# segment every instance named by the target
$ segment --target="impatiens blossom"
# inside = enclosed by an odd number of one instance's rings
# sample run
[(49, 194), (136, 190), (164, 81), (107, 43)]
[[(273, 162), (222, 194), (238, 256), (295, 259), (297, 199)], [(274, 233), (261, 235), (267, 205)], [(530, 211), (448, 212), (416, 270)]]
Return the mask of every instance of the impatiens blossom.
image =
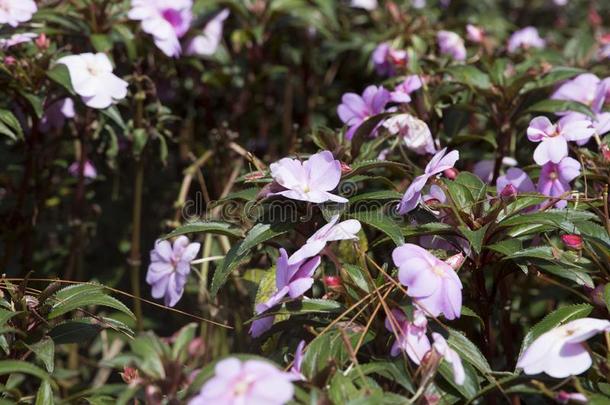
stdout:
[(454, 32), (448, 31), (439, 31), (437, 34), (437, 42), (441, 53), (445, 55), (451, 56), (454, 60), (459, 61), (464, 61), (466, 58), (466, 50), (463, 39), (459, 35)]
[(172, 245), (168, 240), (156, 240), (154, 249), (150, 253), (150, 263), (146, 277), (146, 282), (153, 287), (151, 294), (155, 299), (164, 298), (165, 305), (172, 307), (179, 301), (184, 291), (184, 287), (186, 283), (187, 277), (190, 272), (190, 264), (196, 257), (200, 249), (200, 243), (191, 243), (187, 237), (182, 235), (177, 238)]
[[(567, 112), (563, 112), (560, 114), (566, 114), (562, 119), (564, 123), (583, 121), (587, 121), (593, 130), (597, 135), (602, 135), (610, 131), (610, 112), (603, 111), (604, 105), (607, 99), (609, 98), (608, 93), (610, 90), (610, 78), (606, 78), (606, 79), (599, 81), (595, 87), (592, 100), (589, 101), (589, 94), (583, 92), (578, 98), (586, 99), (589, 106), (593, 112), (593, 116), (586, 115), (582, 113), (573, 111)], [(577, 140), (577, 144), (582, 145), (586, 144), (589, 140), (590, 137), (584, 137)]]
[(215, 374), (203, 386), (199, 394), (189, 401), (189, 405), (206, 405), (210, 404), (235, 405), (255, 404), (276, 405), (282, 405), (288, 402), (293, 398), (294, 390), (292, 383), (293, 377), (292, 373), (283, 372), (270, 363), (256, 359), (241, 361), (236, 358), (227, 358), (217, 363), (215, 367)]
[(337, 113), (344, 124), (348, 126), (348, 130), (346, 133), (346, 139), (351, 140), (354, 134), (361, 124), (370, 117), (384, 112), (386, 104), (390, 101), (390, 94), (386, 89), (381, 86), (377, 86), (371, 85), (366, 88), (361, 96), (354, 93), (347, 93), (342, 96), (342, 102), (337, 109)]
[(509, 39), (508, 46), (508, 52), (513, 53), (517, 52), (520, 48), (524, 49), (537, 48), (544, 48), (546, 44), (544, 40), (540, 37), (538, 32), (536, 28), (530, 26), (517, 31), (513, 33)]
[[(83, 177), (87, 179), (94, 180), (97, 176), (97, 171), (95, 167), (91, 162), (92, 161), (86, 160), (84, 166), (83, 173)], [(68, 170), (71, 175), (75, 177), (78, 177), (80, 173), (80, 166), (79, 162), (74, 162), (69, 166)]]
[(396, 115), (386, 119), (382, 125), (392, 134), (402, 136), (406, 147), (418, 154), (422, 155), (427, 154), (432, 154), (436, 152), (436, 148), (433, 137), (427, 124), (423, 121), (407, 113)]
[(10, 36), (12, 37), (0, 39), (0, 49), (5, 50), (17, 45), (30, 42), (39, 35), (32, 33), (17, 33)]
[(435, 154), (435, 155), (427, 165), (423, 174), (415, 178), (406, 191), (398, 207), (398, 213), (403, 215), (415, 209), (421, 199), (421, 191), (426, 184), (429, 178), (441, 173), (446, 170), (454, 167), (455, 163), (459, 159), (459, 155), (458, 151), (454, 151), (447, 153), (445, 148)]
[(228, 9), (224, 9), (207, 23), (203, 30), (202, 34), (195, 36), (191, 41), (188, 48), (188, 53), (192, 55), (197, 55), (208, 56), (215, 53), (222, 39), (223, 31), (223, 23), (228, 17), (230, 13)]
[(469, 24), (466, 25), (467, 39), (470, 41), (476, 43), (482, 43), (484, 39), (485, 34), (483, 29), (479, 27)]
[(405, 78), (405, 80), (397, 86), (391, 93), (391, 100), (398, 103), (407, 103), (411, 102), (411, 98), (410, 93), (414, 92), (422, 87), (422, 81), (418, 75), (410, 75)]
[(498, 177), (496, 184), (496, 188), (499, 195), (508, 187), (513, 187), (517, 193), (530, 193), (535, 192), (535, 187), (532, 181), (528, 175), (522, 170), (519, 168), (513, 167), (508, 169), (505, 175)]
[(108, 57), (102, 53), (83, 53), (85, 54), (74, 55), (63, 57), (57, 61), (57, 63), (66, 65), (68, 69), (72, 86), (75, 92), (83, 98), (83, 102), (91, 108), (102, 109), (109, 107), (113, 102), (125, 98), (127, 94), (128, 83), (114, 75), (112, 65)]
[(188, 31), (192, 20), (192, 0), (132, 0), (131, 8), (127, 16), (133, 20), (138, 20), (142, 22), (142, 30), (147, 33), (153, 36), (156, 45), (166, 56), (173, 57), (179, 56), (182, 50), (179, 39)]
[(386, 329), (395, 334), (397, 338), (392, 347), (390, 354), (397, 357), (401, 351), (405, 352), (414, 363), (419, 365), (421, 361), (431, 348), (431, 344), (426, 334), (427, 320), (423, 311), (416, 309), (413, 314), (413, 323), (408, 319), (402, 310), (397, 309), (393, 309), (392, 312), (395, 322), (388, 316), (385, 322)]
[(459, 385), (464, 384), (465, 380), (465, 372), (463, 366), (462, 361), (458, 354), (452, 349), (449, 346), (447, 342), (443, 336), (437, 333), (431, 333), (434, 341), (433, 346), (434, 351), (440, 355), (446, 361), (451, 365), (453, 371), (454, 379), (455, 383)]
[(462, 302), (462, 284), (457, 274), (450, 265), (434, 256), (426, 250), (414, 244), (405, 244), (394, 249), (392, 256), (394, 263), (399, 269), (398, 278), (401, 284), (407, 286), (407, 294), (414, 299), (420, 307), (432, 316), (443, 315), (450, 320), (460, 317)]
[[(551, 197), (560, 197), (571, 190), (570, 182), (580, 175), (581, 164), (576, 160), (570, 157), (566, 157), (557, 164), (549, 162), (542, 167), (537, 187), (537, 190), (543, 195)], [(564, 208), (568, 202), (564, 200), (560, 200), (554, 205), (558, 208)]]
[(29, 21), (37, 10), (36, 4), (34, 0), (0, 0), (0, 24), (7, 24), (13, 27), (17, 27), (21, 23)]
[(376, 72), (380, 75), (389, 76), (393, 76), (396, 72), (395, 66), (404, 66), (407, 61), (407, 55), (406, 51), (396, 49), (386, 42), (378, 44), (371, 56)]
[(539, 165), (543, 165), (548, 162), (559, 163), (562, 159), (568, 155), (568, 141), (576, 141), (589, 138), (595, 133), (595, 129), (591, 127), (589, 122), (585, 120), (574, 120), (563, 118), (554, 125), (549, 119), (543, 116), (533, 118), (527, 129), (528, 139), (533, 142), (539, 142), (533, 157), (535, 162)]
[(66, 119), (74, 118), (75, 114), (74, 103), (71, 98), (66, 98), (55, 101), (46, 108), (43, 116), (40, 121), (39, 125), (42, 132), (46, 132), (52, 129), (60, 129), (64, 126)]
[(311, 156), (307, 161), (303, 162), (296, 159), (284, 158), (277, 162), (270, 165), (271, 174), (274, 180), (281, 186), (286, 189), (272, 194), (277, 195), (281, 195), (291, 199), (320, 203), (327, 201), (333, 201), (343, 203), (347, 202), (347, 199), (330, 193), (330, 191), (336, 188), (340, 180), (341, 174), (341, 165), (339, 161), (335, 160), (331, 152), (327, 151), (323, 151)]
[(591, 105), (596, 96), (597, 88), (601, 81), (596, 75), (589, 73), (585, 73), (577, 76), (572, 79), (567, 81), (557, 88), (551, 96), (551, 99), (572, 101), (576, 101), (589, 106)]
[(303, 375), (301, 370), (302, 366), (303, 358), (303, 350), (305, 345), (305, 341), (303, 339), (298, 345), (295, 351), (294, 357), (293, 364), (289, 372), (293, 374), (295, 380), (302, 380), (302, 381), (306, 380), (305, 376)]
[(592, 364), (591, 356), (585, 347), (584, 342), (599, 333), (610, 330), (610, 321), (592, 318), (582, 318), (568, 322), (541, 335), (530, 344), (518, 360), (517, 367), (522, 368), (525, 374), (534, 374), (545, 373), (554, 378), (563, 378), (573, 375), (578, 375), (589, 369)]
[(378, 4), (377, 0), (351, 0), (351, 4), (350, 2), (351, 7), (357, 8), (361, 8), (366, 10), (371, 11), (377, 8)]
[(357, 233), (361, 230), (361, 225), (359, 221), (351, 219), (337, 223), (340, 215), (334, 215), (329, 222), (318, 230), (307, 240), (305, 245), (295, 252), (290, 258), (288, 263), (292, 265), (314, 256), (321, 252), (328, 242), (342, 240), (358, 240)]

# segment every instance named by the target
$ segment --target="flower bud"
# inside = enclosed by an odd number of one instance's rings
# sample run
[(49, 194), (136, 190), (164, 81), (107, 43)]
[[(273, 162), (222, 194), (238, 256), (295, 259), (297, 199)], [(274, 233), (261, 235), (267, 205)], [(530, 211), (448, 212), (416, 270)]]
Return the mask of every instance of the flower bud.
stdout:
[(349, 173), (352, 169), (349, 165), (343, 162), (340, 162), (341, 172), (343, 174)]
[(324, 279), (324, 284), (329, 288), (337, 288), (341, 286), (341, 278), (338, 276), (324, 276), (323, 281)]
[(501, 190), (500, 194), (501, 198), (505, 200), (514, 200), (518, 193), (518, 191), (514, 185), (512, 184), (508, 184)]
[(566, 248), (567, 248), (571, 250), (581, 250), (583, 247), (583, 240), (581, 236), (580, 235), (572, 234), (563, 234), (565, 235), (561, 235), (561, 238)]
[(136, 383), (139, 379), (139, 373), (137, 369), (131, 367), (125, 366), (124, 365), (124, 369), (122, 373), (119, 373), (121, 377), (126, 384)]
[(465, 261), (465, 257), (462, 253), (458, 253), (458, 254), (452, 256), (446, 259), (445, 262), (450, 265), (453, 269), (453, 270), (457, 272), (461, 267)]
[(600, 147), (600, 151), (602, 154), (604, 160), (606, 161), (610, 161), (610, 146), (609, 146), (606, 144), (602, 144)]
[(35, 42), (36, 46), (41, 50), (45, 50), (49, 48), (50, 46), (50, 40), (47, 38), (45, 33), (42, 33), (36, 38)]
[(453, 168), (448, 168), (450, 169), (446, 169), (443, 173), (448, 179), (453, 180), (458, 176), (459, 172), (457, 169)]

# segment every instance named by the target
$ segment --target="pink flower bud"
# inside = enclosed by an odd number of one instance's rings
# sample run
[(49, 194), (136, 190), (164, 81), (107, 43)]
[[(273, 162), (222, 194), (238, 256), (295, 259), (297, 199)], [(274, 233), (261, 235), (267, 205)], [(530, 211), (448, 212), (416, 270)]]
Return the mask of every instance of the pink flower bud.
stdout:
[(121, 377), (126, 384), (136, 383), (139, 379), (139, 373), (137, 369), (131, 367), (125, 366), (123, 372), (119, 373)]
[(600, 151), (605, 161), (610, 161), (610, 147), (606, 144), (604, 144), (600, 146)]
[(50, 40), (47, 38), (45, 33), (42, 33), (36, 38), (35, 42), (36, 46), (41, 50), (45, 50), (49, 48), (50, 46)]
[(449, 179), (453, 180), (458, 176), (459, 172), (457, 169), (453, 168), (449, 168), (449, 169), (444, 170), (443, 174)]
[(559, 391), (556, 396), (555, 398), (557, 402), (561, 404), (576, 403), (586, 403), (588, 402), (587, 398), (583, 394), (577, 393), (569, 393), (565, 391)]
[(349, 173), (352, 169), (349, 165), (343, 162), (340, 162), (341, 172), (343, 174)]
[(503, 199), (513, 199), (518, 194), (518, 190), (516, 188), (513, 184), (508, 184), (501, 190), (500, 195)]
[(326, 286), (330, 288), (337, 288), (341, 286), (341, 278), (337, 276), (325, 276), (323, 279)]
[(568, 249), (575, 250), (581, 250), (583, 247), (583, 240), (581, 236), (580, 235), (572, 234), (565, 234), (560, 236), (564, 244)]
[(452, 256), (446, 259), (445, 262), (450, 265), (453, 269), (454, 271), (458, 271), (461, 267), (465, 261), (465, 257), (462, 253), (458, 253), (458, 254)]

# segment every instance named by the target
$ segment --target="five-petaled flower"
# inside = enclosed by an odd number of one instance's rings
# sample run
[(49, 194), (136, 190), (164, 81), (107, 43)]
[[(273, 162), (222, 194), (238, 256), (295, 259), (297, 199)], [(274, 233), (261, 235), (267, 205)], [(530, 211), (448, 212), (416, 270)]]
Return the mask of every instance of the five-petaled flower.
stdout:
[(527, 129), (528, 139), (533, 142), (540, 142), (533, 154), (534, 161), (541, 166), (548, 162), (559, 163), (564, 157), (568, 156), (568, 141), (576, 141), (589, 138), (595, 133), (595, 129), (591, 126), (589, 121), (585, 120), (573, 120), (565, 117), (554, 124), (546, 117), (541, 116), (533, 118)]
[(517, 52), (520, 48), (525, 49), (536, 48), (540, 49), (545, 47), (546, 43), (539, 35), (538, 31), (535, 27), (526, 27), (513, 33), (509, 39), (507, 48), (509, 53), (513, 53)]
[[(580, 175), (581, 164), (576, 160), (570, 157), (566, 157), (557, 164), (549, 162), (542, 167), (537, 187), (537, 190), (543, 195), (551, 197), (560, 197), (571, 190), (570, 182)], [(554, 205), (558, 208), (564, 208), (567, 204), (567, 200), (560, 200)]]
[(0, 0), (0, 24), (7, 24), (13, 27), (17, 27), (21, 23), (29, 21), (31, 19), (33, 14), (37, 12), (37, 7), (34, 0)]
[(437, 41), (439, 48), (441, 54), (447, 55), (451, 57), (457, 61), (464, 61), (466, 58), (466, 50), (463, 39), (455, 32), (447, 31), (439, 31), (437, 34)]
[[(366, 88), (361, 96), (355, 93), (347, 93), (342, 96), (342, 102), (337, 109), (337, 113), (344, 124), (348, 126), (346, 137), (349, 141), (353, 137), (356, 131), (368, 118), (383, 113), (386, 105), (390, 100), (390, 92), (381, 86), (377, 86), (371, 85)], [(371, 134), (375, 134), (377, 127), (371, 131)]]

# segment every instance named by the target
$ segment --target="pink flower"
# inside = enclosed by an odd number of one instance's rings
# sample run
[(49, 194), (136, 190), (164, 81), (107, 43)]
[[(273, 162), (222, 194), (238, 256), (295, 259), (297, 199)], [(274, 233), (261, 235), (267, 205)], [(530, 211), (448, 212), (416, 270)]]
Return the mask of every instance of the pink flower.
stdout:
[(437, 34), (437, 41), (441, 54), (448, 55), (457, 61), (464, 61), (466, 58), (466, 50), (463, 39), (459, 35), (454, 32), (448, 31), (439, 31)]
[(535, 192), (535, 187), (532, 181), (528, 175), (522, 170), (516, 167), (513, 167), (508, 169), (505, 175), (498, 177), (496, 184), (496, 188), (499, 195), (508, 187), (512, 187), (519, 193), (530, 193)]
[(472, 42), (475, 43), (482, 43), (484, 39), (485, 35), (485, 33), (483, 29), (479, 27), (469, 24), (467, 24), (466, 27), (467, 35), (467, 39)]
[(152, 286), (152, 290), (151, 295), (157, 299), (164, 297), (165, 306), (173, 307), (179, 301), (184, 291), (184, 287), (186, 283), (187, 277), (190, 272), (190, 264), (196, 257), (200, 249), (200, 243), (189, 243), (189, 239), (185, 236), (180, 236), (174, 241), (173, 246), (166, 240), (156, 240), (154, 249), (150, 253), (150, 263), (146, 277), (146, 282)]
[(435, 143), (429, 128), (425, 122), (409, 114), (404, 113), (395, 115), (385, 120), (382, 125), (392, 134), (402, 136), (406, 147), (418, 154), (422, 155), (427, 154), (432, 154), (436, 152), (436, 148)]
[(393, 308), (392, 313), (395, 319), (394, 323), (389, 316), (386, 318), (385, 325), (386, 329), (398, 336), (391, 349), (390, 355), (394, 356), (398, 356), (401, 351), (406, 352), (409, 357), (414, 363), (419, 365), (423, 358), (431, 350), (431, 345), (426, 334), (427, 320), (423, 311), (416, 309), (413, 314), (413, 322), (410, 322), (402, 310)]
[(562, 159), (568, 155), (568, 141), (576, 141), (589, 138), (595, 133), (595, 129), (590, 126), (590, 122), (583, 120), (574, 120), (562, 118), (557, 124), (552, 124), (550, 120), (543, 116), (533, 118), (527, 130), (528, 139), (533, 142), (540, 142), (535, 151), (533, 156), (535, 161), (538, 165), (543, 165), (548, 162), (559, 163)]
[[(84, 178), (92, 180), (97, 177), (97, 173), (96, 169), (92, 163), (88, 159), (84, 165), (84, 169), (83, 174)], [(79, 162), (74, 162), (69, 166), (68, 170), (71, 175), (75, 177), (79, 177), (80, 167)]]
[[(390, 100), (390, 94), (386, 89), (381, 86), (377, 86), (371, 85), (366, 88), (361, 96), (354, 93), (347, 93), (342, 96), (342, 103), (337, 107), (337, 112), (343, 123), (349, 127), (345, 137), (350, 140), (362, 123), (371, 117), (379, 114), (385, 111), (385, 106)], [(371, 132), (374, 134), (376, 129)]]
[(208, 56), (215, 53), (222, 39), (223, 31), (223, 23), (228, 17), (230, 13), (228, 9), (224, 9), (207, 23), (203, 30), (203, 33), (193, 38), (189, 45), (187, 52), (192, 55), (197, 55)]
[(277, 162), (270, 165), (271, 174), (273, 178), (278, 184), (286, 189), (272, 194), (275, 195), (282, 195), (291, 199), (320, 203), (327, 201), (333, 201), (343, 203), (347, 202), (347, 199), (328, 192), (336, 188), (340, 180), (341, 174), (341, 165), (339, 161), (335, 160), (331, 152), (327, 151), (323, 151), (311, 156), (307, 161), (303, 162), (296, 159), (284, 158)]
[(113, 102), (125, 98), (127, 94), (128, 83), (113, 74), (113, 68), (109, 59), (105, 54), (101, 53), (94, 54), (90, 53), (62, 57), (57, 63), (66, 65), (70, 75), (71, 82), (75, 92), (83, 98), (83, 102), (91, 108), (102, 109), (109, 107)]
[(0, 39), (0, 49), (6, 50), (14, 46), (24, 43), (30, 43), (33, 39), (37, 37), (37, 34), (31, 33), (17, 33), (10, 36), (12, 37)]
[(453, 370), (454, 378), (455, 383), (459, 385), (463, 385), (465, 381), (465, 373), (461, 359), (457, 353), (452, 349), (449, 346), (447, 342), (443, 337), (443, 336), (437, 333), (431, 333), (434, 341), (433, 346), (434, 351), (440, 355), (446, 361), (451, 365)]
[(544, 48), (546, 44), (544, 40), (540, 37), (538, 32), (536, 28), (530, 26), (517, 31), (513, 33), (509, 39), (508, 46), (508, 53), (515, 53), (520, 48), (526, 49), (533, 48)]
[(292, 384), (293, 376), (289, 373), (281, 371), (270, 363), (259, 360), (247, 360), (243, 362), (236, 358), (227, 358), (217, 363), (215, 367), (215, 375), (205, 383), (198, 395), (189, 401), (189, 405), (206, 405), (210, 404), (227, 405), (261, 404), (274, 405), (281, 405), (290, 401), (294, 394), (294, 388)]
[(556, 396), (555, 399), (558, 403), (562, 404), (575, 403), (587, 403), (588, 401), (587, 397), (580, 393), (569, 393), (565, 391), (559, 391)]
[(398, 278), (401, 283), (408, 287), (407, 294), (414, 299), (420, 307), (433, 316), (437, 316), (442, 313), (447, 319), (451, 320), (460, 317), (462, 302), (462, 284), (456, 273), (449, 264), (437, 258), (424, 249), (414, 244), (405, 244), (394, 249), (392, 256), (394, 263), (399, 269)]
[(128, 14), (129, 19), (142, 21), (142, 30), (147, 33), (153, 36), (156, 45), (166, 56), (173, 57), (179, 56), (182, 50), (179, 40), (189, 29), (192, 18), (192, 0), (132, 0), (131, 9)]
[(592, 318), (581, 318), (570, 322), (546, 332), (533, 341), (522, 354), (517, 364), (517, 368), (522, 368), (527, 375), (545, 373), (554, 378), (562, 378), (583, 373), (592, 365), (591, 356), (583, 344), (586, 340), (599, 333), (610, 330), (610, 321)]
[(303, 350), (305, 345), (305, 341), (301, 340), (297, 347), (295, 351), (293, 364), (289, 372), (293, 374), (293, 380), (298, 380), (305, 381), (306, 379), (301, 370), (302, 366), (303, 358)]
[(8, 24), (13, 27), (17, 27), (21, 23), (29, 21), (32, 17), (33, 14), (37, 12), (37, 7), (34, 0), (0, 0), (0, 24)]
[(398, 50), (392, 47), (386, 42), (378, 44), (371, 56), (376, 71), (379, 75), (388, 76), (393, 76), (396, 72), (395, 66), (402, 66), (406, 65), (407, 59), (407, 53), (403, 50)]
[[(549, 162), (542, 167), (537, 187), (537, 190), (543, 195), (551, 197), (559, 197), (570, 191), (570, 182), (580, 175), (581, 164), (576, 160), (566, 156), (559, 164)], [(560, 200), (554, 206), (558, 208), (564, 208), (568, 202), (564, 200)]]
[(446, 147), (437, 153), (433, 157), (426, 167), (423, 175), (416, 177), (407, 189), (398, 207), (399, 214), (403, 215), (415, 209), (421, 199), (421, 192), (430, 177), (437, 175), (454, 166), (459, 157), (458, 151), (453, 151), (446, 154)]
[(409, 103), (411, 100), (410, 93), (414, 92), (422, 87), (422, 81), (418, 75), (411, 75), (406, 77), (404, 81), (397, 86), (391, 94), (391, 100), (395, 102), (402, 103)]

